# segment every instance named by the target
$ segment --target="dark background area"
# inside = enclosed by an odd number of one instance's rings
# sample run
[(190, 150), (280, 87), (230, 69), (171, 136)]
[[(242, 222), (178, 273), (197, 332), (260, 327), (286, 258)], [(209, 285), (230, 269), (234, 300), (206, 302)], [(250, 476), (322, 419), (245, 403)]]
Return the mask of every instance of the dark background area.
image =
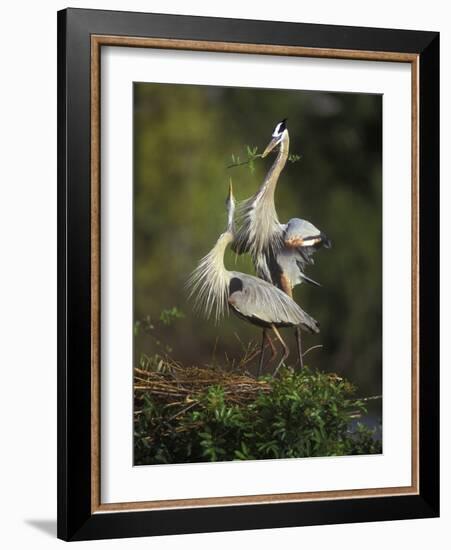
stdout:
[[(310, 220), (333, 240), (333, 249), (317, 251), (314, 264), (306, 273), (322, 284), (322, 289), (303, 284), (295, 288), (295, 300), (321, 323), (321, 334), (304, 336), (304, 349), (322, 343), (323, 348), (312, 351), (306, 358), (306, 365), (342, 375), (358, 386), (360, 396), (381, 394), (382, 387), (382, 97), (377, 95), (136, 83), (134, 91), (134, 321), (148, 320), (154, 328), (150, 331), (138, 330), (135, 337), (135, 364), (142, 354), (152, 355), (166, 349), (175, 360), (187, 365), (219, 364), (229, 366), (231, 359), (239, 360), (250, 340), (260, 343), (261, 331), (231, 315), (218, 325), (195, 314), (184, 287), (187, 278), (201, 257), (211, 249), (226, 223), (225, 205), (229, 176), (233, 179), (235, 195), (239, 201), (252, 195), (261, 183), (275, 157), (257, 159), (254, 174), (245, 166), (227, 169), (233, 153), (244, 161), (246, 145), (257, 146), (260, 153), (269, 141), (275, 124), (286, 116), (290, 135), (290, 152), (303, 156), (299, 162), (287, 164), (279, 180), (275, 198), (279, 218), (282, 223), (295, 216)], [(225, 265), (230, 269), (253, 272), (249, 258), (237, 258), (229, 250)], [(159, 321), (161, 311), (177, 307), (185, 316), (167, 326)], [(294, 361), (296, 348), (293, 330), (283, 331)]]

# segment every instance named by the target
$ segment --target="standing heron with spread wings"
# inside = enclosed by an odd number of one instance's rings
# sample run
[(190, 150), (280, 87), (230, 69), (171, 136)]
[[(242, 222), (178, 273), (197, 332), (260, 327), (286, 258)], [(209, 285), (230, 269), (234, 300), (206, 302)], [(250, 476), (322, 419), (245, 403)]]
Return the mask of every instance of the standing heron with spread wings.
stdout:
[[(266, 330), (271, 329), (283, 347), (284, 353), (274, 373), (276, 373), (289, 354), (289, 350), (278, 329), (285, 327), (296, 327), (312, 333), (319, 333), (319, 324), (296, 304), (292, 298), (272, 284), (254, 276), (235, 271), (228, 271), (224, 264), (224, 255), (227, 248), (235, 239), (234, 228), (234, 218), (235, 202), (231, 182), (226, 203), (228, 219), (226, 231), (221, 234), (212, 250), (201, 260), (189, 279), (187, 285), (190, 290), (190, 296), (196, 295), (196, 305), (208, 318), (213, 312), (217, 322), (229, 308), (239, 317)], [(261, 371), (261, 362), (259, 368), (259, 375)]]
[[(239, 229), (232, 247), (238, 254), (247, 252), (251, 254), (258, 277), (270, 282), (291, 297), (293, 288), (304, 281), (321, 286), (305, 275), (304, 270), (306, 266), (314, 263), (312, 255), (320, 247), (331, 248), (331, 242), (325, 234), (308, 221), (294, 217), (285, 224), (280, 223), (275, 207), (274, 196), (277, 182), (289, 156), (289, 135), (285, 119), (276, 125), (270, 142), (261, 156), (265, 157), (278, 146), (279, 150), (276, 158), (258, 191), (250, 198), (242, 202), (238, 209)], [(300, 366), (303, 367), (301, 336), (300, 329), (296, 326), (296, 339)], [(270, 338), (264, 334), (261, 351), (261, 363), (263, 360), (265, 337)]]

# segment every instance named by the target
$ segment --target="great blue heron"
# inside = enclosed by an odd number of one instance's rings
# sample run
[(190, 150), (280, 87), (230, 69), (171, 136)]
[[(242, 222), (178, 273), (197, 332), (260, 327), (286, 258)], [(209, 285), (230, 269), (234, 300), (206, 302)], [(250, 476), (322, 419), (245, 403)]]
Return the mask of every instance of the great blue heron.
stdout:
[[(289, 135), (285, 119), (276, 125), (270, 142), (263, 153), (262, 158), (266, 157), (272, 150), (279, 146), (278, 154), (261, 186), (253, 196), (242, 202), (238, 209), (240, 225), (232, 248), (239, 254), (249, 252), (253, 259), (257, 275), (267, 281), (271, 282), (291, 297), (293, 288), (304, 281), (319, 286), (315, 281), (305, 275), (304, 270), (308, 264), (313, 264), (313, 253), (320, 247), (330, 248), (331, 242), (325, 234), (308, 221), (294, 217), (285, 224), (280, 223), (275, 207), (274, 196), (276, 184), (289, 156)], [(296, 337), (300, 366), (303, 366), (301, 339), (300, 329), (296, 327)]]
[[(239, 317), (257, 326), (272, 330), (282, 345), (284, 352), (283, 356), (274, 372), (276, 373), (289, 354), (288, 348), (281, 336), (278, 329), (282, 327), (299, 327), (311, 333), (319, 333), (319, 324), (296, 304), (292, 298), (272, 284), (254, 276), (235, 271), (228, 271), (224, 264), (224, 256), (226, 249), (234, 240), (234, 220), (235, 200), (233, 196), (232, 184), (230, 183), (229, 192), (226, 202), (228, 219), (226, 231), (221, 234), (212, 250), (204, 257), (191, 275), (187, 283), (190, 290), (190, 296), (196, 295), (196, 305), (208, 318), (214, 310), (214, 315), (217, 321), (223, 316), (228, 307)], [(261, 374), (262, 360), (262, 355), (257, 373)]]

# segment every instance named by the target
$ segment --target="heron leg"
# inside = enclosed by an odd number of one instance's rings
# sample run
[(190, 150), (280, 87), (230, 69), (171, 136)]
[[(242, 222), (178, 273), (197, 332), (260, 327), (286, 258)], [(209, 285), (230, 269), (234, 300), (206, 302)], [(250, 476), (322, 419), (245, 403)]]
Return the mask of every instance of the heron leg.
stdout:
[(271, 362), (274, 360), (277, 355), (277, 351), (272, 340), (267, 331), (266, 332), (266, 338), (270, 346), (271, 350), (271, 356), (269, 360)]
[(259, 362), (257, 374), (257, 377), (260, 377), (262, 372), (264, 358), (265, 346), (265, 341), (267, 337), (266, 329), (263, 329), (262, 334), (262, 341), (261, 345)]
[(272, 324), (272, 328), (276, 336), (281, 343), (283, 347), (284, 351), (282, 358), (279, 363), (274, 372), (274, 376), (276, 376), (281, 366), (285, 361), (289, 355), (289, 349), (288, 347), (282, 338), (279, 332), (276, 327)]
[(297, 326), (295, 330), (297, 346), (298, 355), (300, 367), (302, 369), (304, 365), (303, 364), (302, 346), (301, 335), (301, 330), (299, 326)]

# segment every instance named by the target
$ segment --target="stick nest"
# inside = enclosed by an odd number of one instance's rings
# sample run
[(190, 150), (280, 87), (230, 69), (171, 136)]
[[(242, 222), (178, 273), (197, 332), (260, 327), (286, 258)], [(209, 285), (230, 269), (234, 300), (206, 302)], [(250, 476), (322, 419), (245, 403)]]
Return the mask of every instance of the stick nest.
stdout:
[(202, 394), (211, 386), (222, 386), (226, 402), (242, 405), (254, 401), (260, 392), (270, 393), (270, 386), (267, 380), (257, 380), (246, 374), (234, 371), (225, 371), (217, 367), (186, 367), (173, 363), (162, 362), (155, 371), (139, 368), (134, 369), (134, 383), (135, 399), (139, 404), (145, 394), (162, 405), (177, 405), (195, 403)]

